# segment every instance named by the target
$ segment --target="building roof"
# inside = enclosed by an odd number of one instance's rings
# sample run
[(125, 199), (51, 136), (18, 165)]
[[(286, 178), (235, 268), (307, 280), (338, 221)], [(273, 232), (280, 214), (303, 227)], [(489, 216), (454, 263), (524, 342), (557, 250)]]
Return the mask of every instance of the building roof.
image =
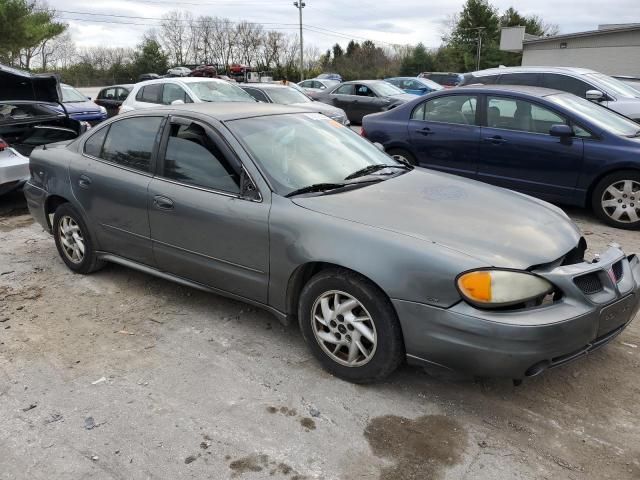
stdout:
[(525, 36), (523, 44), (529, 44), (563, 40), (575, 38), (605, 35), (610, 35), (623, 32), (631, 32), (636, 31), (640, 32), (640, 24), (627, 24), (619, 27), (603, 28), (596, 30), (585, 31), (544, 37), (538, 37), (530, 38), (530, 36)]
[(517, 67), (498, 67), (472, 72), (473, 76), (479, 76), (496, 75), (510, 73), (561, 73), (577, 75), (581, 75), (595, 73), (599, 73), (594, 70), (584, 68), (574, 67), (544, 66), (521, 66)]

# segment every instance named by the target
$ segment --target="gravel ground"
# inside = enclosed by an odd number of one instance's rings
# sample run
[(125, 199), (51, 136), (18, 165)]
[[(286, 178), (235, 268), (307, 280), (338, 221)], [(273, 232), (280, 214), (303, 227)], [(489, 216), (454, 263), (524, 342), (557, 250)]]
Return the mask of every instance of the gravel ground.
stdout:
[[(296, 328), (285, 328), (266, 312), (217, 296), (198, 292), (114, 265), (90, 276), (77, 276), (65, 268), (50, 237), (29, 217), (18, 194), (0, 200), (0, 479), (174, 479), (178, 478), (299, 479), (636, 479), (640, 477), (640, 323), (634, 323), (607, 347), (573, 364), (550, 371), (515, 388), (508, 380), (480, 380), (438, 370), (403, 367), (385, 383), (369, 386), (350, 385), (325, 373), (308, 353)], [(604, 227), (583, 210), (570, 210), (595, 252), (614, 239), (628, 251), (640, 251), (640, 234)]]

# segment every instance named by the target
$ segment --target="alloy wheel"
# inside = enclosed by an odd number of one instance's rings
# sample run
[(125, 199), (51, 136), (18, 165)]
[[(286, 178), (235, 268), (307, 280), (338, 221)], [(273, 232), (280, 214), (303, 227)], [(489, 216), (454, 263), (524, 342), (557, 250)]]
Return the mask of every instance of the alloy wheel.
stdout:
[(58, 231), (59, 239), (65, 256), (72, 262), (78, 264), (83, 261), (85, 252), (85, 244), (81, 229), (76, 221), (71, 216), (63, 216), (60, 221)]
[(632, 223), (640, 220), (640, 183), (633, 180), (626, 179), (617, 181), (608, 186), (603, 192), (601, 200), (601, 205), (604, 212), (612, 219), (617, 222), (624, 223)]
[(322, 349), (331, 359), (340, 364), (350, 367), (359, 367), (369, 362), (374, 356), (377, 345), (377, 335), (375, 325), (371, 316), (363, 305), (354, 297), (342, 291), (333, 290), (324, 293), (317, 298), (312, 307), (312, 329), (316, 340)]

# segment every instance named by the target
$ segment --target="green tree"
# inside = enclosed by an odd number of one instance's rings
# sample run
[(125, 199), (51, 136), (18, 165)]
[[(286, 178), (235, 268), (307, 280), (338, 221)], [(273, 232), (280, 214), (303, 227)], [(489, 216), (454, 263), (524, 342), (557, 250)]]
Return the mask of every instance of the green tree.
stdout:
[(475, 70), (478, 42), (480, 36), (482, 43), (480, 68), (497, 66), (500, 61), (499, 41), (500, 33), (500, 21), (497, 9), (486, 0), (467, 0), (450, 37), (450, 44), (458, 53), (463, 71)]
[(334, 60), (336, 60), (340, 58), (344, 55), (344, 52), (341, 46), (337, 43), (332, 47), (332, 49)]
[(360, 49), (360, 45), (352, 39), (348, 44), (346, 50), (346, 56), (351, 57), (356, 54), (359, 49)]
[(156, 73), (165, 72), (168, 68), (168, 57), (162, 50), (158, 41), (153, 38), (146, 37), (138, 47), (138, 50), (134, 53), (133, 64), (133, 69), (136, 75), (144, 73)]
[(29, 68), (33, 57), (37, 55), (47, 41), (63, 33), (67, 28), (66, 24), (56, 21), (54, 11), (39, 5), (36, 1), (18, 0), (0, 0), (0, 25), (2, 25), (2, 34), (0, 34), (0, 59), (6, 63), (14, 65), (18, 64), (25, 68)]
[(434, 70), (434, 60), (433, 56), (421, 42), (412, 49), (410, 54), (402, 59), (400, 70), (400, 74), (406, 76), (415, 76), (422, 72)]

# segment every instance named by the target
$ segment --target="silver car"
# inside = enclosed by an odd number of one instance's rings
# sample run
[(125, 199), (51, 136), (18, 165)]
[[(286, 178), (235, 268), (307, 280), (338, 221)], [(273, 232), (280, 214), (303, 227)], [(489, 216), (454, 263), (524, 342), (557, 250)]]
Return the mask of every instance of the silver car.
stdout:
[(568, 67), (504, 67), (484, 70), (465, 74), (460, 86), (476, 84), (493, 84), (538, 86), (571, 93), (576, 95), (599, 103), (635, 121), (640, 123), (640, 92), (634, 88), (613, 77), (588, 69)]
[(406, 165), (384, 154), (378, 147), (327, 116), (281, 105), (231, 103), (186, 105), (136, 111), (110, 119), (76, 140), (33, 151), (31, 177), (24, 189), (34, 219), (52, 233), (61, 258), (72, 271), (87, 275), (110, 261), (186, 285), (235, 298), (267, 309), (284, 323), (298, 322), (309, 348), (329, 372), (352, 382), (379, 381), (403, 362), (437, 364), (483, 376), (501, 376), (520, 380), (577, 358), (609, 342), (627, 326), (639, 308), (640, 260), (612, 246), (595, 261), (585, 261), (586, 241), (562, 210), (530, 197), (467, 179)]

